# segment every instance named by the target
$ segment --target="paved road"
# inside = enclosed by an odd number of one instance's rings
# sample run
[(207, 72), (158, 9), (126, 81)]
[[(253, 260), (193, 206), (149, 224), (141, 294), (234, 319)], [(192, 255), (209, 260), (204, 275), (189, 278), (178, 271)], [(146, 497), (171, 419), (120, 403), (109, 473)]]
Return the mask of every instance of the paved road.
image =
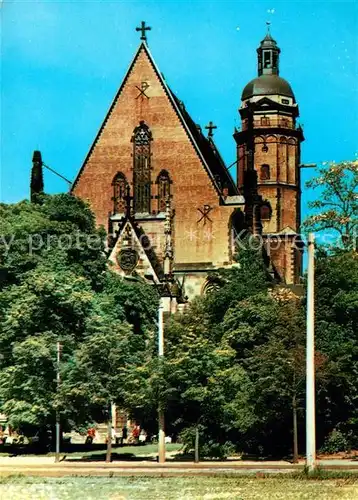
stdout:
[[(251, 462), (247, 461), (191, 463), (169, 462), (162, 464), (151, 462), (114, 462), (110, 463), (77, 461), (54, 463), (54, 457), (1, 457), (0, 462), (0, 475), (21, 474), (31, 476), (57, 477), (77, 475), (86, 476), (126, 476), (130, 475), (149, 476), (206, 475), (217, 475), (228, 474), (232, 475), (252, 473), (287, 473), (302, 470), (304, 466), (304, 462), (297, 464), (282, 461), (272, 462)], [(319, 462), (320, 468), (328, 470), (348, 470), (358, 472), (358, 462), (345, 460), (324, 460)]]

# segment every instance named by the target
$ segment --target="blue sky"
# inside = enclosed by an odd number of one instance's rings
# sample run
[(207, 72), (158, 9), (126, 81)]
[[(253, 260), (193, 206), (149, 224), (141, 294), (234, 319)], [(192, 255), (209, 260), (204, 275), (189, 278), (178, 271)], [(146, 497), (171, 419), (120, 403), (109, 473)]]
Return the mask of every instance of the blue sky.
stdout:
[[(300, 119), (306, 139), (302, 148), (302, 162), (337, 161), (356, 158), (358, 147), (358, 2), (306, 1), (295, 2), (261, 1), (252, 2), (224, 1), (78, 1), (3, 1), (0, 8), (1, 16), (1, 201), (14, 202), (28, 197), (32, 150), (40, 148), (45, 163), (72, 180), (76, 175), (139, 44), (139, 35), (134, 29), (145, 19), (153, 28), (149, 35), (149, 44), (152, 54), (170, 86), (185, 103), (194, 120), (204, 126), (211, 119), (219, 126), (214, 136), (227, 165), (235, 160), (235, 145), (232, 135), (234, 127), (240, 125), (238, 110), (242, 88), (256, 75), (256, 49), (266, 30), (265, 21), (272, 21), (271, 32), (281, 48), (281, 75), (290, 81), (300, 107)], [(45, 188), (49, 194), (66, 190), (68, 185), (49, 172), (45, 172)], [(304, 170), (303, 181), (315, 173), (311, 170)], [(309, 194), (304, 193), (304, 211)]]

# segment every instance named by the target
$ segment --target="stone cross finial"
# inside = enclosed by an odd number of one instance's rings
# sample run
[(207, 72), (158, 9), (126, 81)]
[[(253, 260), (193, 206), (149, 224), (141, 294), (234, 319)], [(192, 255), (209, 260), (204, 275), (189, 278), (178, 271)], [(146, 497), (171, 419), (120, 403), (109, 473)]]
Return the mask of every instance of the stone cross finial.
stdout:
[(205, 129), (208, 129), (208, 138), (213, 137), (213, 130), (218, 128), (217, 127), (211, 120), (207, 126), (205, 126)]
[(141, 31), (141, 37), (140, 39), (144, 41), (147, 41), (146, 31), (148, 31), (152, 29), (151, 27), (147, 26), (146, 25), (145, 21), (142, 21), (140, 27), (136, 27), (136, 32)]

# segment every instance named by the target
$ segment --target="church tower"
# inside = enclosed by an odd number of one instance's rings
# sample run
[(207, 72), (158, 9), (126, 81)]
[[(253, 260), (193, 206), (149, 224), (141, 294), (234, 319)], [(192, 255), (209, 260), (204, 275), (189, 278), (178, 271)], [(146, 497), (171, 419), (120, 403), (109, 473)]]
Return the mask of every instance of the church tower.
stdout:
[(299, 234), (300, 228), (300, 206), (301, 200), (300, 177), (300, 144), (304, 139), (301, 127), (295, 122), (300, 113), (290, 83), (279, 76), (279, 65), (280, 49), (268, 30), (257, 51), (258, 76), (247, 84), (242, 92), (240, 112), (242, 123), (241, 130), (235, 132), (234, 137), (237, 143), (237, 181), (240, 192), (244, 192), (245, 175), (252, 164), (257, 175), (257, 188), (262, 200), (260, 209), (261, 213), (262, 235), (275, 272), (282, 281), (288, 284), (293, 284), (297, 282), (301, 273), (302, 245)]

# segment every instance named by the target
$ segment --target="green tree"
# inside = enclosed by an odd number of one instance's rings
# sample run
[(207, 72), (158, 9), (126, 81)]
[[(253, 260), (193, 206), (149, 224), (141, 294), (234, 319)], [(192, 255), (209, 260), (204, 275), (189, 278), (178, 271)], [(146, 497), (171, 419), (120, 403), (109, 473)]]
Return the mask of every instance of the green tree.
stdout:
[(211, 276), (213, 286), (211, 292), (192, 301), (184, 313), (175, 316), (165, 324), (165, 358), (162, 364), (153, 357), (142, 367), (146, 375), (141, 386), (144, 395), (139, 400), (143, 403), (137, 409), (137, 415), (151, 432), (156, 432), (156, 413), (159, 400), (166, 408), (166, 427), (167, 433), (176, 435), (180, 434), (188, 445), (192, 445), (196, 427), (200, 427), (201, 445), (202, 453), (220, 456), (233, 446), (242, 441), (242, 437), (256, 420), (250, 398), (251, 385), (249, 377), (242, 365), (236, 361), (236, 352), (223, 338), (224, 331), (223, 320), (229, 308), (235, 309), (240, 300), (247, 298), (259, 291), (266, 292), (272, 281), (266, 270), (262, 257), (258, 252), (247, 249), (238, 252), (238, 265), (232, 268), (219, 270)]
[[(147, 359), (151, 359), (151, 351), (154, 337), (153, 333), (157, 310), (155, 306), (158, 301), (157, 295), (153, 295), (153, 288), (139, 280), (134, 284), (108, 271), (106, 278), (104, 290), (93, 298), (91, 314), (87, 317), (83, 335), (83, 340), (77, 347), (68, 366), (65, 370), (61, 390), (63, 409), (76, 418), (78, 408), (81, 407), (80, 422), (86, 410), (86, 419), (93, 419), (100, 409), (107, 411), (109, 402), (116, 403), (123, 409), (131, 411), (133, 406), (138, 406), (138, 387), (143, 383), (146, 376), (143, 366)], [(134, 293), (140, 301), (138, 304), (132, 302)]]
[(102, 277), (106, 267), (106, 261), (104, 253), (104, 231), (96, 229), (93, 215), (87, 204), (81, 200), (68, 194), (53, 195), (41, 195), (42, 203), (35, 204), (25, 201), (13, 205), (0, 204), (0, 289), (12, 284), (20, 283), (25, 273), (35, 269), (37, 265), (45, 262), (54, 266), (63, 265), (74, 272), (87, 278), (94, 289), (99, 289), (102, 285)]
[(223, 323), (224, 335), (223, 340), (235, 350), (235, 358), (245, 370), (250, 378), (252, 390), (250, 397), (256, 417), (255, 426), (250, 428), (242, 444), (247, 450), (265, 453), (286, 453), (291, 450), (292, 436), (296, 426), (299, 408), (302, 403), (304, 387), (304, 324), (303, 311), (298, 298), (285, 288), (275, 287), (269, 294), (261, 293), (239, 302), (232, 308), (228, 310)]
[(273, 283), (272, 278), (268, 272), (264, 257), (262, 253), (249, 247), (246, 241), (243, 241), (237, 251), (235, 258), (237, 262), (233, 267), (225, 269), (220, 269), (216, 272), (211, 274), (210, 279), (216, 284), (211, 293), (207, 294), (204, 304), (210, 321), (213, 324), (220, 325), (228, 309), (239, 301), (258, 293), (267, 291)]
[[(86, 204), (71, 195), (41, 196), (41, 203), (32, 204), (25, 202), (14, 205), (2, 205), (0, 209), (3, 216), (0, 229), (3, 235), (0, 248), (2, 285), (0, 293), (0, 407), (14, 426), (41, 427), (54, 424), (56, 409), (61, 410), (63, 426), (84, 424), (96, 418), (103, 418), (109, 397), (123, 402), (126, 388), (131, 391), (131, 368), (144, 362), (141, 357), (145, 352), (156, 315), (158, 298), (154, 290), (140, 280), (134, 282), (125, 280), (107, 269), (104, 248), (103, 234), (95, 228), (93, 215)], [(56, 393), (56, 344), (59, 340), (62, 346), (61, 361), (61, 393)], [(124, 366), (129, 375), (123, 378)], [(104, 366), (111, 370), (107, 373)]]
[(318, 445), (321, 445), (328, 434), (337, 428), (352, 436), (351, 445), (358, 446), (354, 437), (358, 432), (358, 416), (357, 412), (358, 394), (357, 390), (358, 384), (358, 343), (357, 339), (358, 323), (358, 254), (354, 252), (341, 252), (331, 255), (320, 255), (316, 262), (315, 296), (316, 300), (316, 321), (315, 325), (316, 341), (316, 348), (327, 357), (327, 380), (325, 386), (318, 392), (317, 413)]
[(314, 214), (309, 216), (304, 222), (304, 226), (306, 230), (315, 232), (333, 230), (339, 237), (339, 243), (343, 248), (350, 249), (356, 249), (358, 226), (358, 160), (351, 162), (347, 161), (336, 164), (332, 162), (319, 168), (317, 177), (307, 182), (305, 187), (314, 189), (319, 191), (319, 199), (309, 203), (309, 207), (314, 211)]
[(304, 225), (307, 230), (328, 232), (332, 230), (339, 236), (333, 245), (324, 245), (318, 248), (316, 263), (315, 288), (316, 318), (315, 332), (316, 336), (316, 348), (325, 358), (325, 383), (318, 385), (317, 400), (317, 441), (319, 447), (327, 440), (327, 447), (331, 449), (332, 442), (338, 442), (335, 436), (344, 435), (341, 441), (356, 447), (358, 443), (355, 437), (358, 429), (357, 401), (357, 379), (358, 367), (356, 362), (357, 352), (356, 332), (358, 331), (357, 310), (358, 267), (356, 250), (358, 225), (358, 161), (331, 163), (319, 169), (319, 176), (307, 183), (307, 187), (320, 190), (320, 199), (309, 204), (315, 213), (306, 219)]
[[(249, 390), (249, 380), (243, 368), (234, 362), (235, 354), (232, 349), (216, 341), (214, 336), (208, 335), (208, 321), (198, 299), (191, 310), (173, 319), (166, 327), (166, 348), (167, 352), (164, 369), (164, 397), (166, 397), (167, 413), (171, 429), (175, 434), (184, 433), (190, 444), (193, 437), (193, 429), (200, 424), (202, 444), (206, 445), (205, 453), (219, 455), (223, 452), (218, 445), (231, 445), (239, 433), (245, 432), (254, 419), (252, 408), (248, 400)], [(191, 322), (190, 317), (194, 318)]]

